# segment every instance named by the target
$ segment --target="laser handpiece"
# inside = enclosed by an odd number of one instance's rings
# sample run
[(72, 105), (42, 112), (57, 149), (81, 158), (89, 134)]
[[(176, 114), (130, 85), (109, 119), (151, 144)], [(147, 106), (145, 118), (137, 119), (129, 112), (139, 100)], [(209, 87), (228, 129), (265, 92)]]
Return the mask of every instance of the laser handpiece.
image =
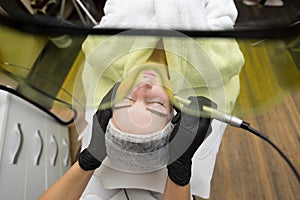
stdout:
[[(202, 106), (202, 111), (207, 113), (212, 118), (228, 124), (235, 127), (241, 127), (244, 121), (241, 119), (235, 116), (230, 115), (224, 112), (218, 110), (208, 106), (203, 105), (205, 106)], [(178, 96), (174, 95), (174, 98), (180, 103), (184, 105), (188, 105), (192, 102), (190, 101), (182, 98)]]

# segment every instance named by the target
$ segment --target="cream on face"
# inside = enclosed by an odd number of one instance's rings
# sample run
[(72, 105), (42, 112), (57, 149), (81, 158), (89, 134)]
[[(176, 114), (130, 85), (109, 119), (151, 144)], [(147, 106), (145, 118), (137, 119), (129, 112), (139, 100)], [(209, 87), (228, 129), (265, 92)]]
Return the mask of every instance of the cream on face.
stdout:
[[(168, 96), (165, 91), (164, 87), (160, 83), (158, 75), (154, 71), (150, 70), (144, 70), (138, 82), (124, 99), (115, 105), (112, 120), (113, 124), (119, 129), (124, 132), (135, 134), (148, 134), (156, 132), (164, 128), (166, 124), (170, 121), (171, 109), (170, 111), (171, 105)], [(118, 91), (116, 95), (118, 95)]]

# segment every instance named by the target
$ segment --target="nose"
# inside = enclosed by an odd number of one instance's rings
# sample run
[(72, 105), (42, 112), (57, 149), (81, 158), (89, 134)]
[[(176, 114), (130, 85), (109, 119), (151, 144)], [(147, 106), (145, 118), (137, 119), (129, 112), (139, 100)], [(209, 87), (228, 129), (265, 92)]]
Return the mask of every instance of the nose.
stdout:
[(145, 83), (140, 83), (133, 92), (132, 94), (136, 99), (136, 101), (144, 100), (149, 94), (151, 92), (153, 85), (153, 83), (149, 82), (143, 82)]
[(147, 82), (142, 84), (142, 89), (143, 87), (145, 91), (147, 91), (151, 89), (152, 89), (153, 83), (151, 82)]
[(138, 84), (138, 88), (142, 87), (141, 88), (143, 87), (146, 88), (151, 88), (153, 84), (153, 82), (149, 81), (142, 81)]

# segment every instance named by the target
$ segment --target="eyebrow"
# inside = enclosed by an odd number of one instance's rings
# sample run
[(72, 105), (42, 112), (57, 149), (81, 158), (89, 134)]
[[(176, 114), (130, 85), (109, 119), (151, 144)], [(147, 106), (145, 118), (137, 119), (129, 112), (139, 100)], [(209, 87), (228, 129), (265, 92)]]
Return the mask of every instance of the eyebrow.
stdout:
[[(168, 117), (169, 115), (165, 113), (155, 110), (154, 110), (150, 108), (145, 107), (147, 108), (146, 109), (150, 111), (152, 113), (158, 115), (162, 117)], [(132, 105), (122, 105), (118, 106), (114, 106), (114, 109), (120, 109), (129, 107)]]

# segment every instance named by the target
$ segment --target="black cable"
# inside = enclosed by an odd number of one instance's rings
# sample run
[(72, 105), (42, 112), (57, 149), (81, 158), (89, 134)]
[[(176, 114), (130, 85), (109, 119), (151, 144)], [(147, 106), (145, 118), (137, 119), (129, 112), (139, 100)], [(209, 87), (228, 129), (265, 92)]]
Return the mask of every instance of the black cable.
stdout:
[(277, 151), (287, 163), (292, 170), (296, 177), (297, 177), (299, 184), (300, 182), (300, 176), (294, 165), (292, 163), (287, 157), (272, 141), (265, 135), (259, 131), (252, 128), (249, 123), (245, 122), (244, 122), (240, 125), (240, 129), (241, 128), (250, 132), (261, 138), (265, 141), (269, 143), (272, 147), (276, 149)]
[(129, 197), (125, 188), (122, 190), (124, 190), (126, 197), (127, 200), (129, 200)]

